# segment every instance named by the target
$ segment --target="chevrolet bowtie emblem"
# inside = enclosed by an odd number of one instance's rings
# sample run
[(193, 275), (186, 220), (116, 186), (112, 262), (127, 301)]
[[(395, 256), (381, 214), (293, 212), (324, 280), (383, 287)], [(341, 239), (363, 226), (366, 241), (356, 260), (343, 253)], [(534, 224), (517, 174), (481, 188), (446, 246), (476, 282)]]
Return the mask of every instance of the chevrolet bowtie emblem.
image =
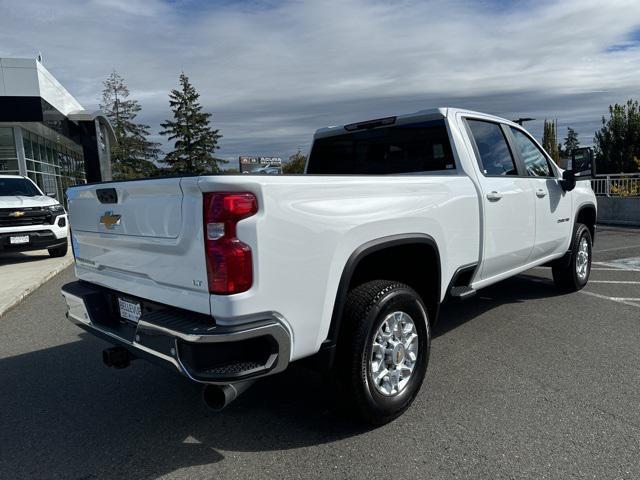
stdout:
[(8, 216), (12, 217), (17, 218), (21, 217), (25, 215), (25, 212), (23, 211), (15, 211), (8, 214), (10, 215)]
[(113, 214), (113, 211), (107, 211), (104, 215), (100, 217), (100, 223), (104, 225), (107, 229), (113, 229), (115, 226), (120, 224), (121, 215)]

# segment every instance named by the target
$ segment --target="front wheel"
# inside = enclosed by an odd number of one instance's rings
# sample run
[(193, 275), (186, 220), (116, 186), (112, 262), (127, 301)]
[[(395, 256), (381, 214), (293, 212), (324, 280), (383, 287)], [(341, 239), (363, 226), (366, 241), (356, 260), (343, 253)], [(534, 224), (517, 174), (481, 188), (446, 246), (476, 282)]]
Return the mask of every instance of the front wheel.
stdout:
[(425, 376), (430, 350), (430, 331), (427, 311), (419, 295), (409, 286), (393, 281), (378, 280), (365, 283), (348, 292), (337, 349), (337, 357), (334, 372), (339, 383), (343, 401), (347, 404), (360, 420), (372, 425), (380, 425), (390, 422), (408, 409), (419, 391)]
[(564, 261), (557, 264), (552, 267), (553, 278), (556, 285), (560, 288), (566, 291), (577, 291), (583, 288), (587, 284), (591, 270), (592, 254), (592, 240), (590, 232), (586, 225), (582, 224), (577, 224), (573, 235), (571, 247), (571, 254), (568, 262)]

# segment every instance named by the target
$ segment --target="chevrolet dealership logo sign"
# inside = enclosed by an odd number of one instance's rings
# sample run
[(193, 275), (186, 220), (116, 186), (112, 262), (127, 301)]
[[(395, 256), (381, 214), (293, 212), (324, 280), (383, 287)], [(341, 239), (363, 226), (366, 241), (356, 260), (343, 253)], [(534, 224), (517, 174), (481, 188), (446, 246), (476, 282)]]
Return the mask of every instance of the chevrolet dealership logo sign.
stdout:
[(121, 215), (113, 214), (113, 211), (107, 211), (104, 215), (100, 217), (100, 224), (102, 224), (108, 229), (113, 229), (115, 226), (120, 224)]

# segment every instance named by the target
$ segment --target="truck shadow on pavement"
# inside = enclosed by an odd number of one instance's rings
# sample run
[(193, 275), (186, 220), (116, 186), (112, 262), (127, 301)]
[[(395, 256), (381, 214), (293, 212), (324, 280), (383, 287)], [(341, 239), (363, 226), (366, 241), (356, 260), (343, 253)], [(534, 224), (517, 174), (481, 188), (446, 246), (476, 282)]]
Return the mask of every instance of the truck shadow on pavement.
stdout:
[(2, 478), (132, 478), (153, 479), (181, 468), (217, 463), (226, 456), (219, 451), (258, 452), (290, 449), (329, 442), (364, 432), (351, 422), (333, 411), (330, 397), (320, 375), (296, 366), (283, 374), (260, 381), (220, 414), (209, 410), (201, 402), (201, 387), (171, 372), (140, 361), (134, 362), (130, 368), (118, 371), (103, 367), (100, 352), (108, 345), (82, 332), (78, 341), (0, 360), (0, 470)]
[[(0, 360), (0, 471), (9, 478), (132, 478), (151, 479), (183, 468), (221, 462), (229, 452), (270, 452), (322, 444), (362, 434), (367, 432), (335, 409), (333, 394), (321, 375), (296, 366), (279, 375), (260, 381), (220, 414), (210, 411), (201, 402), (201, 387), (165, 370), (137, 360), (130, 368), (118, 371), (104, 367), (101, 362), (101, 350), (108, 345), (87, 334), (79, 333), (77, 341)], [(436, 335), (441, 335), (498, 305), (554, 295), (554, 286), (519, 277), (483, 291), (478, 297), (459, 305), (445, 304)]]
[(465, 301), (445, 302), (441, 307), (438, 321), (432, 334), (434, 338), (445, 334), (463, 324), (478, 318), (484, 313), (502, 305), (525, 302), (529, 300), (549, 298), (566, 295), (556, 287), (551, 279), (533, 275), (528, 272), (518, 276), (508, 279), (480, 290), (475, 297)]

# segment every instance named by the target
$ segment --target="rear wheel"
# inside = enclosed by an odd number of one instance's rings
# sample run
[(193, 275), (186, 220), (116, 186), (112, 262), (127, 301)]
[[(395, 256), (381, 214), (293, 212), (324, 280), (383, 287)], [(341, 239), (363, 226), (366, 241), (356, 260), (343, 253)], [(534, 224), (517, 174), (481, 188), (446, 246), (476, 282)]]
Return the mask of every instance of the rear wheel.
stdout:
[(337, 358), (334, 367), (334, 374), (340, 385), (341, 399), (363, 422), (374, 425), (382, 425), (398, 417), (410, 406), (419, 391), (425, 376), (430, 349), (430, 333), (427, 311), (418, 294), (408, 286), (397, 282), (380, 280), (365, 283), (350, 291), (347, 298), (338, 345)]
[(577, 224), (573, 235), (571, 247), (571, 254), (568, 262), (565, 261), (558, 263), (552, 267), (553, 278), (556, 285), (560, 288), (566, 291), (577, 291), (583, 288), (587, 283), (590, 275), (592, 256), (592, 240), (590, 232), (587, 226), (583, 224)]
[(57, 247), (53, 247), (48, 249), (49, 255), (52, 257), (63, 257), (67, 254), (68, 250), (68, 245), (66, 242), (65, 244)]

